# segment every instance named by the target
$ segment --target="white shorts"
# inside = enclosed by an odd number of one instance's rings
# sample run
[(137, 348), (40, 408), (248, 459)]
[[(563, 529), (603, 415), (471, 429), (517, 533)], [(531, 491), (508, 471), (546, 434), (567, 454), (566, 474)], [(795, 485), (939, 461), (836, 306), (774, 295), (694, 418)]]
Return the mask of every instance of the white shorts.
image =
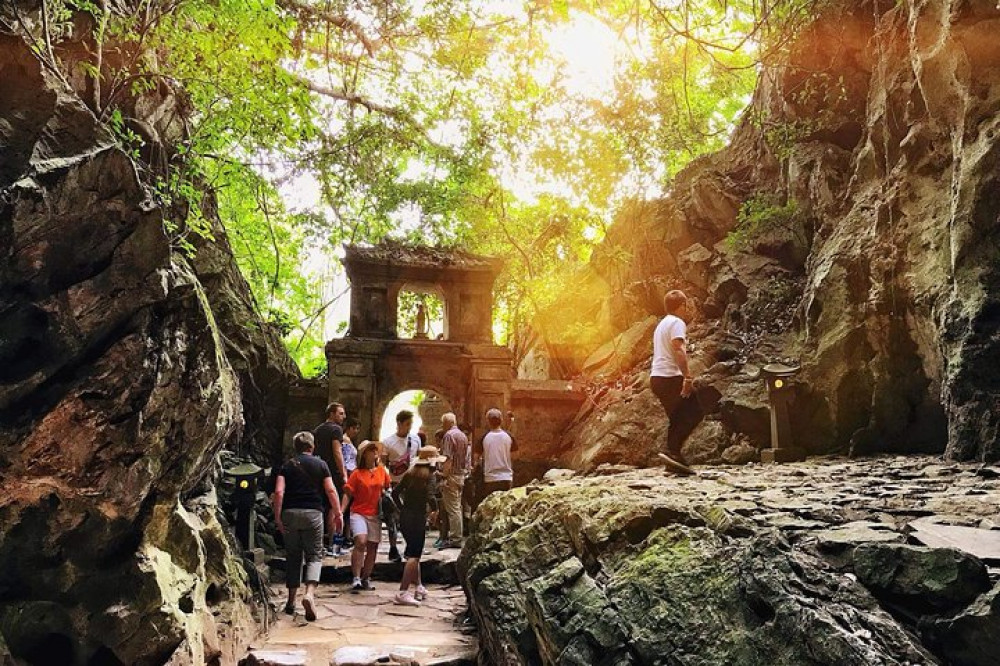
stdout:
[(350, 513), (350, 525), (352, 532), (355, 536), (362, 535), (367, 535), (367, 543), (379, 543), (381, 540), (381, 521), (378, 516), (370, 517), (355, 513)]

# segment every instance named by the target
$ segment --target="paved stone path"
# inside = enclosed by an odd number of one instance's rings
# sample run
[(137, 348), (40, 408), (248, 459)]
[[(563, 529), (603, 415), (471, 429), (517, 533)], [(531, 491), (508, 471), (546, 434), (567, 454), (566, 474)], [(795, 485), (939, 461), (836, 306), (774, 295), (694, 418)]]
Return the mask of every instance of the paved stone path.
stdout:
[[(465, 593), (458, 585), (428, 584), (429, 597), (420, 608), (393, 605), (393, 597), (398, 590), (400, 568), (387, 562), (388, 546), (383, 540), (378, 561), (382, 563), (376, 570), (375, 590), (353, 594), (348, 583), (324, 583), (317, 589), (316, 622), (305, 622), (300, 602), (294, 618), (282, 613), (265, 638), (254, 643), (251, 650), (258, 665), (319, 666), (374, 663), (381, 657), (395, 656), (400, 664), (413, 659), (423, 666), (436, 666), (474, 664), (479, 646), (472, 629), (462, 624), (466, 609)], [(428, 568), (453, 567), (459, 551), (455, 549), (439, 551), (430, 545), (438, 534), (430, 533), (423, 557)], [(344, 554), (337, 558), (327, 558), (324, 563), (324, 579), (349, 580), (349, 554)], [(273, 599), (281, 608), (287, 595), (279, 573), (272, 587)]]
[[(831, 562), (849, 554), (857, 544), (877, 542), (921, 542), (921, 533), (940, 534), (973, 551), (981, 548), (993, 581), (1000, 577), (1000, 557), (992, 556), (1000, 530), (1000, 467), (950, 463), (931, 456), (887, 456), (858, 460), (820, 456), (803, 463), (770, 466), (698, 467), (699, 476), (683, 478), (666, 474), (661, 470), (608, 466), (587, 477), (556, 469), (549, 475), (559, 486), (594, 486), (610, 496), (648, 495), (653, 504), (667, 500), (684, 506), (724, 508), (727, 520), (748, 521), (747, 528), (778, 528), (791, 543), (817, 546)], [(383, 543), (376, 572), (377, 590), (356, 595), (349, 592), (348, 556), (327, 560), (319, 593), (317, 622), (307, 624), (301, 614), (292, 619), (283, 614), (265, 639), (254, 646), (261, 657), (272, 651), (286, 652), (287, 661), (257, 661), (261, 664), (317, 665), (368, 664), (376, 660), (335, 661), (333, 655), (347, 646), (365, 647), (375, 651), (368, 656), (395, 654), (418, 661), (421, 665), (474, 664), (478, 646), (474, 635), (461, 631), (467, 604), (452, 567), (459, 551), (425, 548), (426, 569), (437, 573), (430, 600), (418, 610), (392, 605), (402, 567), (387, 562), (387, 545)], [(547, 480), (513, 491), (517, 495), (539, 491), (553, 483)], [(279, 576), (273, 595), (280, 607), (285, 600), (285, 591)], [(957, 534), (952, 526), (966, 528)]]

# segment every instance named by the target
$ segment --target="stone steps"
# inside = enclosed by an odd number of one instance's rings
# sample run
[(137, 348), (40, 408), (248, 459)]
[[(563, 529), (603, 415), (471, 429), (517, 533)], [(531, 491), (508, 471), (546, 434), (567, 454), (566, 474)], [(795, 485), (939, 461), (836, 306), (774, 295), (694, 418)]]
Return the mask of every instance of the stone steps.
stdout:
[[(432, 547), (427, 547), (421, 560), (421, 574), (425, 583), (448, 585), (460, 585), (456, 563), (460, 551), (456, 549), (437, 550)], [(321, 583), (349, 583), (352, 579), (350, 564), (350, 553), (345, 553), (337, 557), (325, 557), (321, 577)], [(395, 563), (389, 561), (387, 547), (383, 544), (380, 549), (372, 576), (373, 580), (398, 582), (402, 577), (404, 562)], [(274, 557), (268, 560), (268, 565), (273, 572), (284, 572), (286, 564), (285, 557)]]

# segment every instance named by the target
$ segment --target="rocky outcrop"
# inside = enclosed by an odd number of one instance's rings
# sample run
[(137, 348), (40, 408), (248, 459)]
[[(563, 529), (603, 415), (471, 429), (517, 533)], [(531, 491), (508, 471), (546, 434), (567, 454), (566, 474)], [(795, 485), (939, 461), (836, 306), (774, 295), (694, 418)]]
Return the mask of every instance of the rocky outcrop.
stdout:
[(928, 458), (884, 458), (867, 462), (826, 459), (808, 464), (709, 472), (696, 479), (678, 479), (650, 469), (561, 479), (488, 498), (479, 510), (458, 564), (481, 632), (482, 664), (680, 664), (760, 666), (778, 664), (848, 665), (949, 663), (982, 666), (1000, 661), (997, 644), (985, 637), (1000, 617), (983, 563), (958, 551), (905, 545), (907, 526), (915, 515), (963, 516), (963, 523), (989, 519), (1000, 499), (1000, 482), (982, 483), (972, 466), (935, 467)]
[(289, 395), (292, 384), (301, 378), (300, 372), (286, 350), (276, 326), (262, 320), (253, 299), (250, 287), (237, 266), (225, 231), (215, 209), (214, 196), (208, 192), (203, 205), (203, 212), (213, 223), (212, 240), (197, 240), (195, 253), (191, 261), (193, 270), (203, 287), (223, 344), (224, 353), (238, 379), (245, 425), (227, 444), (228, 448), (254, 460), (263, 467), (282, 462), (286, 457), (285, 425), (289, 416)]
[(172, 250), (163, 229), (164, 212), (148, 197), (134, 166), (71, 90), (53, 76), (19, 37), (0, 34), (0, 77), (5, 83), (0, 109), (0, 317), (0, 553), (0, 632), (13, 658), (33, 664), (201, 664), (234, 662), (238, 650), (256, 631), (250, 590), (228, 533), (220, 523), (211, 479), (220, 447), (237, 439), (244, 424), (244, 398), (212, 295), (188, 260)]
[[(1000, 298), (1000, 205), (996, 196), (1000, 164), (1000, 49), (990, 37), (1000, 25), (1000, 11), (991, 1), (895, 3), (832, 3), (799, 35), (783, 60), (764, 69), (751, 107), (726, 150), (694, 161), (678, 175), (666, 200), (633, 204), (622, 211), (586, 272), (559, 304), (593, 319), (597, 346), (659, 314), (664, 291), (678, 286), (694, 296), (698, 310), (690, 330), (698, 372), (722, 397), (707, 418), (718, 424), (692, 436), (692, 455), (716, 461), (737, 437), (759, 448), (768, 442), (767, 412), (756, 370), (769, 361), (790, 357), (802, 363), (793, 428), (809, 452), (945, 452), (955, 459), (1000, 460)], [(564, 446), (566, 462), (581, 468), (616, 455), (618, 443), (603, 432), (606, 422), (661, 424), (664, 419), (649, 396), (642, 363), (599, 382), (605, 394), (584, 408)], [(562, 335), (557, 318), (540, 318), (539, 326), (555, 341)], [(656, 445), (655, 424), (630, 442)], [(618, 356), (627, 366), (634, 356), (631, 348)], [(607, 441), (608, 451), (583, 450)]]

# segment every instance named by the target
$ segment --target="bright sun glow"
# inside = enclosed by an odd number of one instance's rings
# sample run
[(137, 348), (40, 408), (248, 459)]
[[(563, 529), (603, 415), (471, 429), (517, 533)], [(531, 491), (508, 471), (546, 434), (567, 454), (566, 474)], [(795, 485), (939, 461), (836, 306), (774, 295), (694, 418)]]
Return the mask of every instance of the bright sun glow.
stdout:
[[(570, 21), (551, 29), (545, 37), (550, 53), (563, 62), (563, 85), (570, 94), (595, 99), (612, 93), (620, 48), (617, 37), (607, 25), (587, 13), (572, 12)], [(549, 72), (540, 72), (539, 83), (549, 78)]]

